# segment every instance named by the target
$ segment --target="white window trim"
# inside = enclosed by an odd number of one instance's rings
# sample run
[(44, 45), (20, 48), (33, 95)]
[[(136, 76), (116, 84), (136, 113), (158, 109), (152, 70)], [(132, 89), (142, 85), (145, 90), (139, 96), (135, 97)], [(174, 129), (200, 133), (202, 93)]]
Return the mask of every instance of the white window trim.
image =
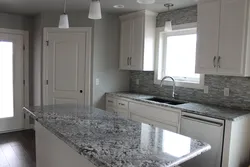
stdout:
[[(165, 27), (158, 27), (160, 28), (156, 28), (156, 40), (155, 65), (154, 83), (159, 85), (161, 81), (161, 80), (158, 79), (158, 75), (159, 67), (158, 68), (159, 63), (158, 62), (160, 53), (162, 54), (166, 53), (161, 51), (160, 50), (160, 45), (164, 45), (162, 44), (160, 44), (160, 40), (162, 40), (165, 35), (171, 36), (171, 32), (168, 32), (168, 35), (167, 35), (165, 31), (164, 32)], [(191, 83), (185, 82), (176, 81), (176, 86), (179, 87), (191, 88), (198, 89), (204, 89), (204, 74), (200, 74), (200, 82), (199, 84), (195, 83)], [(189, 24), (185, 24), (177, 25), (173, 26), (173, 30), (181, 30), (180, 34), (186, 34), (183, 31), (183, 29), (189, 29), (189, 33), (190, 31), (190, 29), (197, 28), (197, 23), (187, 23)], [(172, 86), (172, 81), (169, 81), (167, 80), (163, 82), (163, 86), (164, 85)], [(176, 31), (175, 31), (175, 35), (176, 35)], [(164, 56), (163, 57), (164, 59)]]

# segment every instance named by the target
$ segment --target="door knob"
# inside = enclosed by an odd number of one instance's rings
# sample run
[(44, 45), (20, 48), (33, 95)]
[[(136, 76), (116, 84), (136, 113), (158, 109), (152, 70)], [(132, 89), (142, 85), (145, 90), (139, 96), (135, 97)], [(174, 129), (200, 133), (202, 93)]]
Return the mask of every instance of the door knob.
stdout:
[(83, 90), (80, 90), (80, 93), (83, 93)]

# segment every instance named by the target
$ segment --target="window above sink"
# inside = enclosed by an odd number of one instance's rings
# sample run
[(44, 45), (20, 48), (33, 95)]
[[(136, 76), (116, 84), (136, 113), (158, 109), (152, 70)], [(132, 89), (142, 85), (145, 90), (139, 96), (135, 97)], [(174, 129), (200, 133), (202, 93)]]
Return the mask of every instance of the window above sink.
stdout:
[[(193, 88), (202, 89), (204, 85), (204, 75), (196, 74), (195, 72), (196, 50), (196, 46), (197, 32), (196, 23), (186, 24), (181, 25), (173, 26), (173, 31), (165, 32), (163, 27), (157, 29), (157, 43), (156, 47), (157, 51), (156, 53), (157, 57), (156, 59), (155, 76), (155, 84), (159, 84), (161, 79), (165, 76), (170, 76), (174, 78), (176, 82), (176, 86)], [(163, 83), (166, 85), (172, 85), (171, 82), (167, 81)]]

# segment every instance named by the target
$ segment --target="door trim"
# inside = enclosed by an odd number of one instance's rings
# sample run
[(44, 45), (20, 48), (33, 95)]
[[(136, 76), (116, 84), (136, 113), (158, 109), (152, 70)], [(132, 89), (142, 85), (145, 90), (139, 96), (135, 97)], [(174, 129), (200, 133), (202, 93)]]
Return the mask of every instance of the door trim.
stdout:
[(92, 38), (92, 28), (90, 27), (76, 27), (67, 29), (51, 28), (45, 27), (43, 30), (43, 51), (42, 56), (43, 54), (43, 61), (42, 59), (43, 64), (42, 66), (43, 68), (42, 73), (43, 71), (42, 78), (43, 78), (42, 83), (42, 90), (43, 88), (42, 95), (42, 104), (40, 105), (48, 105), (48, 87), (47, 83), (48, 77), (48, 46), (47, 48), (48, 35), (49, 33), (58, 32), (70, 32), (87, 33), (87, 43), (86, 50), (87, 48), (86, 61), (86, 75), (85, 82), (86, 80), (85, 89), (85, 99), (84, 103), (87, 105), (92, 105), (92, 93), (91, 95), (92, 87), (91, 83), (92, 79), (92, 54), (91, 50)]

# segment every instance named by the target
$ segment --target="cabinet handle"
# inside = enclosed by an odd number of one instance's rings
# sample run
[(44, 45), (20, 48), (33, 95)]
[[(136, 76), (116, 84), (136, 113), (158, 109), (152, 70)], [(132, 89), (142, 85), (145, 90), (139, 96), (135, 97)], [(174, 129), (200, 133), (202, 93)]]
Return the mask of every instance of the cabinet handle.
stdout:
[(219, 55), (217, 63), (219, 69), (220, 68), (221, 68), (220, 62), (221, 58)]
[(127, 65), (129, 65), (129, 56), (127, 59)]
[(109, 100), (108, 101), (109, 103), (113, 103), (113, 101)]
[(132, 65), (132, 57), (130, 57), (130, 65)]
[(214, 68), (216, 68), (216, 56), (214, 56), (213, 61)]
[(119, 103), (119, 105), (124, 106), (125, 106), (125, 104)]

